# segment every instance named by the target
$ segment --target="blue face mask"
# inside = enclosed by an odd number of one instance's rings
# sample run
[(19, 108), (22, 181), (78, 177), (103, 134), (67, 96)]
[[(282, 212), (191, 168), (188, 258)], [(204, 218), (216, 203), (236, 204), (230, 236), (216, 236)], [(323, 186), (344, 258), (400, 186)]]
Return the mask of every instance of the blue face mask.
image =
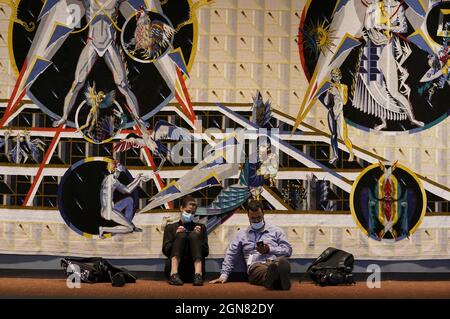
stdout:
[(191, 214), (185, 211), (184, 210), (181, 216), (181, 217), (183, 221), (183, 222), (187, 223), (192, 222), (193, 218), (193, 214)]
[(251, 228), (254, 230), (259, 230), (263, 228), (265, 224), (264, 220), (261, 221), (257, 223), (251, 223)]

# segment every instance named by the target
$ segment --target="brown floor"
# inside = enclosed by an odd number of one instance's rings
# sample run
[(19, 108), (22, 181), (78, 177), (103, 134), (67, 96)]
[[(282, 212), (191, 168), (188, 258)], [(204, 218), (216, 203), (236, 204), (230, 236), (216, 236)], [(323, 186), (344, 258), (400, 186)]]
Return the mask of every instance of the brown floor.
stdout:
[(324, 287), (316, 286), (309, 282), (305, 282), (300, 284), (296, 281), (292, 281), (292, 289), (288, 291), (271, 291), (259, 286), (255, 286), (242, 282), (231, 282), (222, 285), (218, 284), (214, 285), (206, 283), (203, 287), (195, 287), (188, 283), (183, 286), (170, 286), (165, 281), (141, 280), (134, 284), (128, 284), (123, 287), (113, 287), (108, 283), (82, 284), (80, 289), (71, 289), (67, 288), (65, 280), (59, 279), (0, 278), (0, 298), (31, 298), (35, 297), (40, 298), (56, 297), (63, 298), (158, 298), (163, 299), (167, 298), (206, 299), (214, 298), (227, 299), (231, 298), (242, 299), (254, 298), (259, 299), (286, 299), (319, 298), (323, 299), (338, 298), (350, 299), (355, 298), (399, 298), (403, 299), (418, 298), (450, 298), (450, 281), (383, 281), (380, 289), (369, 289), (364, 282), (359, 282), (354, 286)]

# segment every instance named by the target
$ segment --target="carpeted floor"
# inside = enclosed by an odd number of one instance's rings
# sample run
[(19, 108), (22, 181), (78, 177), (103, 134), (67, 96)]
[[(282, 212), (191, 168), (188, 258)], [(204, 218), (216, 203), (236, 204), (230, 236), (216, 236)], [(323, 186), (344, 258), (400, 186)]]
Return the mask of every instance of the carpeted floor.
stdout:
[(316, 298), (326, 299), (331, 298), (349, 299), (356, 298), (398, 298), (402, 299), (419, 298), (450, 298), (450, 281), (382, 281), (380, 289), (369, 289), (364, 281), (360, 282), (353, 286), (325, 287), (316, 286), (309, 282), (299, 283), (293, 280), (291, 291), (271, 291), (259, 286), (254, 286), (244, 282), (234, 282), (213, 285), (208, 283), (201, 287), (195, 287), (188, 283), (183, 286), (171, 286), (161, 280), (139, 280), (134, 284), (128, 284), (123, 287), (113, 287), (108, 283), (88, 284), (81, 284), (81, 288), (68, 289), (64, 279), (5, 278), (0, 278), (0, 298), (85, 298), (158, 298), (163, 299), (167, 298), (208, 299), (212, 298), (229, 299), (283, 299)]

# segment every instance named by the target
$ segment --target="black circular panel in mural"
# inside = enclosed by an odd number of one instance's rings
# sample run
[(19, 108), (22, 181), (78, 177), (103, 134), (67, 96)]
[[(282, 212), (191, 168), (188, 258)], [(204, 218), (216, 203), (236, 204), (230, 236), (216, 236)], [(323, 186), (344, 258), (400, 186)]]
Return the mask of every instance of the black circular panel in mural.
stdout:
[[(99, 227), (113, 227), (119, 225), (113, 221), (107, 220), (101, 217), (100, 211), (101, 207), (100, 198), (100, 192), (103, 179), (110, 173), (107, 170), (107, 164), (113, 160), (103, 158), (87, 158), (72, 165), (66, 172), (62, 179), (58, 189), (58, 207), (64, 220), (69, 227), (80, 235), (89, 236), (99, 234)], [(113, 202), (116, 203), (128, 196), (133, 200), (133, 217), (138, 207), (138, 190), (136, 190), (130, 195), (124, 195), (115, 190), (113, 196)], [(119, 175), (119, 181), (125, 185), (129, 184), (133, 179), (132, 175), (127, 170)]]
[[(65, 98), (74, 81), (76, 66), (82, 50), (86, 44), (88, 33), (88, 28), (82, 32), (71, 34), (65, 41), (51, 60), (52, 64), (39, 77), (33, 84), (27, 93), (30, 98), (49, 115), (58, 119), (63, 113), (63, 107)], [(149, 117), (151, 112), (161, 108), (173, 98), (172, 93), (153, 63), (142, 63), (135, 61), (125, 54), (121, 54), (126, 66), (129, 84), (132, 92), (136, 95), (140, 110), (139, 114), (144, 120)], [(191, 23), (187, 23), (190, 18), (190, 5), (188, 0), (168, 0), (161, 5), (165, 16), (175, 28), (179, 27), (172, 39), (173, 48), (180, 48), (186, 64), (190, 65), (194, 56), (196, 39), (195, 30), (195, 20)], [(39, 23), (38, 18), (43, 5), (45, 1), (21, 0), (18, 6), (17, 14), (19, 19), (29, 24), (35, 23), (35, 28), (27, 29), (18, 23), (14, 23), (12, 30), (12, 37), (11, 47), (13, 56), (11, 58), (20, 72), (28, 52), (34, 40)], [(97, 88), (106, 92), (117, 90), (117, 102), (123, 107), (125, 103), (124, 95), (120, 94), (114, 82), (112, 73), (108, 68), (103, 58), (99, 58), (95, 63), (83, 87), (77, 97), (68, 119), (68, 124), (74, 126), (74, 116), (76, 109), (84, 99), (83, 93), (86, 85), (96, 83)], [(122, 27), (127, 18), (118, 13), (117, 26)], [(121, 47), (120, 42), (120, 32), (116, 32), (115, 42), (117, 47)], [(81, 21), (79, 30), (87, 23), (85, 15)], [(131, 115), (129, 116), (126, 128), (132, 125)]]
[(351, 203), (351, 210), (353, 217), (363, 232), (373, 239), (378, 240), (400, 240), (410, 236), (420, 224), (425, 213), (425, 206), (426, 200), (424, 191), (418, 178), (412, 172), (402, 165), (396, 163), (391, 165), (373, 164), (365, 169), (358, 177), (353, 186), (350, 199)]
[[(401, 8), (405, 10), (406, 16), (407, 32), (392, 35), (391, 40), (399, 43), (393, 51), (395, 57), (397, 49), (403, 47), (405, 51), (399, 60), (403, 60), (394, 76), (398, 78), (397, 89), (388, 88), (384, 79), (388, 76), (381, 73), (377, 76), (372, 74), (372, 81), (380, 81), (382, 90), (377, 92), (368, 90), (359, 93), (363, 98), (356, 99), (357, 78), (361, 74), (366, 73), (365, 80), (370, 81), (370, 77), (367, 73), (373, 70), (373, 74), (380, 72), (380, 64), (377, 60), (383, 49), (382, 45), (377, 47), (367, 41), (367, 37), (362, 36), (365, 31), (361, 22), (367, 13), (368, 1), (355, 0), (355, 1), (339, 1), (340, 4), (354, 4), (360, 16), (352, 21), (361, 25), (360, 31), (350, 35), (357, 39), (361, 44), (352, 50), (339, 67), (342, 72), (342, 83), (347, 85), (349, 89), (348, 103), (344, 108), (344, 113), (348, 123), (363, 130), (370, 130), (378, 127), (380, 131), (400, 132), (407, 131), (414, 133), (428, 128), (438, 123), (446, 118), (450, 111), (450, 105), (446, 98), (450, 93), (450, 76), (448, 70), (448, 51), (441, 53), (444, 37), (436, 35), (440, 20), (440, 13), (442, 8), (450, 7), (449, 3), (443, 3), (432, 9), (426, 17), (415, 14), (404, 1), (393, 1), (396, 5), (393, 16), (397, 15)], [(299, 50), (301, 62), (306, 76), (310, 79), (314, 72), (318, 60), (326, 54), (335, 54), (342, 39), (336, 34), (345, 34), (343, 24), (335, 23), (333, 14), (338, 0), (308, 0), (299, 28)], [(403, 107), (402, 118), (398, 119), (389, 119), (382, 107), (377, 111), (369, 112), (375, 108), (369, 96), (380, 92), (394, 100), (394, 104)], [(426, 24), (430, 37), (439, 45), (431, 52), (419, 47), (409, 38), (424, 24)], [(378, 57), (373, 53), (371, 61), (367, 62), (369, 50), (378, 51)], [(386, 117), (386, 126), (381, 128), (382, 117)], [(408, 101), (410, 112), (404, 109), (405, 101)], [(428, 81), (426, 76), (429, 72), (433, 74)], [(432, 63), (435, 69), (430, 71)], [(448, 16), (443, 18), (445, 24)], [(410, 113), (416, 122), (411, 120)], [(404, 97), (396, 98), (400, 94)], [(432, 55), (436, 61), (432, 61)], [(346, 17), (344, 21), (350, 18)]]

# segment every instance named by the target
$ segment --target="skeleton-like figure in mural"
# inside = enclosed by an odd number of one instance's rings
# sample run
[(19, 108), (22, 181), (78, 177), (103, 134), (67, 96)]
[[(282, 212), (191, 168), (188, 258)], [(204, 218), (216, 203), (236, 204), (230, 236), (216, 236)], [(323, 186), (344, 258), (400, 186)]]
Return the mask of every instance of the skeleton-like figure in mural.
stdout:
[(361, 59), (356, 84), (353, 100), (353, 106), (358, 109), (381, 119), (382, 123), (374, 128), (379, 131), (387, 126), (386, 120), (400, 121), (408, 119), (414, 124), (421, 127), (424, 123), (416, 120), (412, 111), (412, 107), (409, 100), (410, 88), (405, 82), (409, 75), (403, 64), (412, 52), (410, 46), (397, 35), (408, 32), (408, 26), (402, 1), (392, 0), (377, 0), (368, 5), (364, 21), (363, 35), (366, 43), (363, 49), (363, 54), (366, 59)]
[(104, 239), (104, 233), (110, 233), (123, 234), (135, 232), (141, 232), (142, 230), (134, 225), (132, 221), (134, 201), (130, 195), (115, 203), (113, 200), (114, 191), (118, 191), (123, 194), (131, 194), (139, 185), (141, 181), (147, 182), (149, 178), (139, 173), (130, 184), (124, 185), (119, 181), (119, 177), (124, 168), (121, 164), (114, 160), (113, 162), (109, 163), (107, 168), (110, 173), (103, 179), (100, 191), (101, 213), (102, 218), (116, 222), (119, 225), (111, 227), (99, 226), (99, 237)]
[(103, 58), (107, 66), (112, 73), (114, 81), (118, 89), (124, 96), (128, 106), (135, 117), (139, 119), (139, 108), (137, 99), (130, 87), (128, 80), (126, 67), (118, 46), (115, 41), (118, 28), (117, 23), (117, 17), (122, 0), (84, 0), (84, 4), (86, 11), (86, 18), (89, 24), (88, 40), (80, 55), (75, 72), (75, 78), (71, 87), (64, 101), (64, 106), (63, 115), (60, 120), (54, 122), (52, 125), (56, 127), (66, 122), (70, 112), (77, 98), (79, 92), (83, 86), (91, 70), (95, 63), (99, 58)]
[(344, 117), (344, 107), (348, 101), (348, 86), (341, 83), (342, 75), (340, 69), (335, 68), (331, 72), (331, 86), (325, 94), (324, 101), (325, 106), (328, 108), (328, 123), (331, 135), (331, 142), (332, 150), (329, 162), (332, 164), (336, 162), (338, 158), (338, 137), (343, 140), (349, 152), (349, 161), (354, 161), (354, 156), (352, 143), (348, 137), (348, 133), (347, 124)]
[(3, 141), (5, 148), (5, 154), (9, 161), (18, 164), (22, 163), (26, 163), (30, 156), (35, 162), (40, 163), (42, 155), (45, 150), (44, 148), (45, 144), (42, 140), (38, 138), (32, 139), (29, 131), (18, 132), (11, 142), (10, 139), (12, 136), (12, 131), (5, 131), (5, 137)]

